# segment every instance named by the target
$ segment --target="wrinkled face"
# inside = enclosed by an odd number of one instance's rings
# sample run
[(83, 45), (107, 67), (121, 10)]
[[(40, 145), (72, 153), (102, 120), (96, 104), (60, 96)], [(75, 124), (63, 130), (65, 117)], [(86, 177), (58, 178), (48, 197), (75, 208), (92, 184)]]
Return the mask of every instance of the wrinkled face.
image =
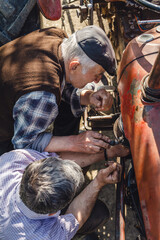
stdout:
[(75, 66), (76, 67), (70, 70), (72, 71), (69, 71), (69, 81), (74, 87), (78, 88), (82, 88), (88, 83), (93, 82), (97, 83), (101, 80), (102, 76), (103, 75), (105, 71), (100, 65), (95, 65), (97, 66), (90, 68), (84, 75), (82, 72), (82, 68), (81, 64), (79, 64)]

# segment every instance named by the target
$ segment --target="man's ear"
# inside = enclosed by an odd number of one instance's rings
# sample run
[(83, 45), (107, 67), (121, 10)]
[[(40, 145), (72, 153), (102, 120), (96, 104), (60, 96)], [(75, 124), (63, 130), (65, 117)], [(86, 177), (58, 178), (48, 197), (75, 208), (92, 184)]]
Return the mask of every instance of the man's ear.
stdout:
[(69, 70), (72, 71), (76, 70), (77, 68), (80, 64), (78, 60), (72, 60), (69, 64)]

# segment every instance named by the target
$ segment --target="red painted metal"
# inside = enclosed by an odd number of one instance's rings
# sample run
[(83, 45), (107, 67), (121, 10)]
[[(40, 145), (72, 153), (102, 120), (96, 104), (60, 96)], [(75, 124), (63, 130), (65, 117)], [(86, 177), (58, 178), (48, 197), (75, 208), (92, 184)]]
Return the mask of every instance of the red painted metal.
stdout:
[(148, 86), (153, 89), (160, 89), (160, 65), (159, 67), (160, 61), (160, 51), (159, 53), (156, 60), (151, 72), (148, 78)]
[[(157, 30), (157, 28), (154, 28), (144, 34), (151, 34), (153, 38), (150, 42), (141, 42), (139, 37), (135, 38), (128, 44), (126, 49), (125, 49), (118, 73), (118, 88), (120, 96), (122, 117), (125, 135), (129, 139), (131, 150), (139, 195), (147, 239), (152, 240), (160, 240), (160, 103), (145, 103), (141, 101), (141, 86), (143, 77), (150, 73), (154, 64), (160, 48), (160, 34)], [(160, 63), (159, 65), (159, 75), (160, 73)]]
[(48, 20), (53, 20), (53, 21), (57, 20), (61, 18), (61, 10), (62, 12), (61, 0), (37, 0), (37, 3), (41, 11), (45, 18), (50, 19)]

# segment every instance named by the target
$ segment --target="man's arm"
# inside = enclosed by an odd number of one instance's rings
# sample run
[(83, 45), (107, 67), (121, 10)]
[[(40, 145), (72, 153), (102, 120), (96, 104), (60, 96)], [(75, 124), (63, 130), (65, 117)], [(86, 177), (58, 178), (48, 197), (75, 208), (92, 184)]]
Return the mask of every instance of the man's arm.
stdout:
[[(67, 152), (62, 152), (58, 153), (61, 159), (68, 159), (72, 160), (78, 164), (78, 165), (82, 167), (82, 168), (98, 162), (103, 161), (105, 160), (104, 151), (104, 150), (98, 153), (95, 153), (91, 154), (85, 153)], [(128, 155), (131, 149), (127, 148), (121, 144), (117, 144), (119, 145), (112, 146), (107, 148), (106, 151), (109, 160), (115, 157), (124, 157)]]
[(51, 133), (47, 133), (46, 130), (50, 124), (54, 121), (58, 113), (58, 107), (56, 103), (56, 98), (52, 93), (41, 91), (38, 92), (32, 92), (21, 97), (16, 103), (13, 110), (14, 126), (14, 135), (12, 139), (13, 144), (15, 149), (24, 148), (29, 148), (37, 150), (41, 152), (45, 151), (50, 152), (66, 152), (64, 151), (73, 152), (78, 152), (93, 153), (100, 152), (102, 148), (108, 148), (108, 137), (97, 132), (91, 131), (87, 131), (75, 136), (65, 136), (59, 137), (53, 136), (53, 138)]
[(83, 227), (82, 226), (86, 221), (90, 215), (96, 201), (99, 193), (103, 186), (107, 184), (113, 183), (117, 183), (120, 179), (121, 166), (119, 164), (111, 162), (107, 168), (105, 169), (100, 170), (94, 180), (77, 196), (71, 203), (66, 212), (66, 214), (72, 213), (78, 221), (79, 223), (79, 228)]
[(103, 149), (101, 148), (107, 148), (109, 139), (108, 137), (100, 133), (93, 131), (86, 131), (77, 135), (65, 136), (61, 137), (55, 136), (53, 136), (50, 142), (46, 148), (45, 147), (45, 151), (50, 152), (54, 152), (52, 151), (59, 152), (64, 152), (68, 151), (68, 152), (95, 153), (99, 152)]
[(14, 126), (15, 131), (12, 140), (15, 149), (22, 148), (29, 148), (37, 150), (41, 152), (45, 151), (50, 152), (59, 152), (63, 151), (74, 152), (86, 152), (90, 153), (99, 152), (102, 147), (105, 148), (108, 146), (107, 141), (107, 137), (101, 134), (91, 131), (82, 133), (78, 135), (74, 136), (65, 136), (59, 137), (53, 136), (53, 138), (51, 133), (47, 133), (46, 130), (50, 124), (54, 121), (58, 113), (58, 107), (56, 103), (56, 97), (51, 93), (42, 91), (40, 92), (32, 92), (21, 97), (16, 103), (13, 110)]

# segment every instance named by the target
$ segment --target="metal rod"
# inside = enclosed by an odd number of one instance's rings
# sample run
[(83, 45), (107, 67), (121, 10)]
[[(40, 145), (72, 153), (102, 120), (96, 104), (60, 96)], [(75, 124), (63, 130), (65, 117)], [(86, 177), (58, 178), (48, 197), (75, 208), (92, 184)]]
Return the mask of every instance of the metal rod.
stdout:
[(135, 0), (135, 1), (144, 6), (150, 9), (159, 13), (160, 11), (160, 6), (156, 4), (154, 4), (146, 0)]
[(120, 162), (122, 166), (122, 168), (121, 183), (120, 181), (117, 185), (116, 198), (116, 218), (115, 235), (115, 240), (125, 240), (125, 206), (124, 202), (125, 186), (125, 158), (120, 158)]
[(155, 24), (160, 23), (160, 19), (156, 19), (158, 20), (140, 20), (136, 21), (139, 22), (137, 23), (142, 25), (143, 24)]
[(91, 116), (87, 117), (88, 122), (89, 121), (93, 121), (91, 120), (95, 121), (97, 120), (97, 121), (101, 120), (105, 120), (110, 119), (116, 120), (120, 114), (121, 113), (114, 113), (116, 114), (102, 115), (104, 116), (98, 115), (100, 116)]
[(62, 5), (62, 9), (64, 10), (73, 9), (77, 9), (81, 7), (79, 5), (75, 5), (71, 4), (73, 5)]

